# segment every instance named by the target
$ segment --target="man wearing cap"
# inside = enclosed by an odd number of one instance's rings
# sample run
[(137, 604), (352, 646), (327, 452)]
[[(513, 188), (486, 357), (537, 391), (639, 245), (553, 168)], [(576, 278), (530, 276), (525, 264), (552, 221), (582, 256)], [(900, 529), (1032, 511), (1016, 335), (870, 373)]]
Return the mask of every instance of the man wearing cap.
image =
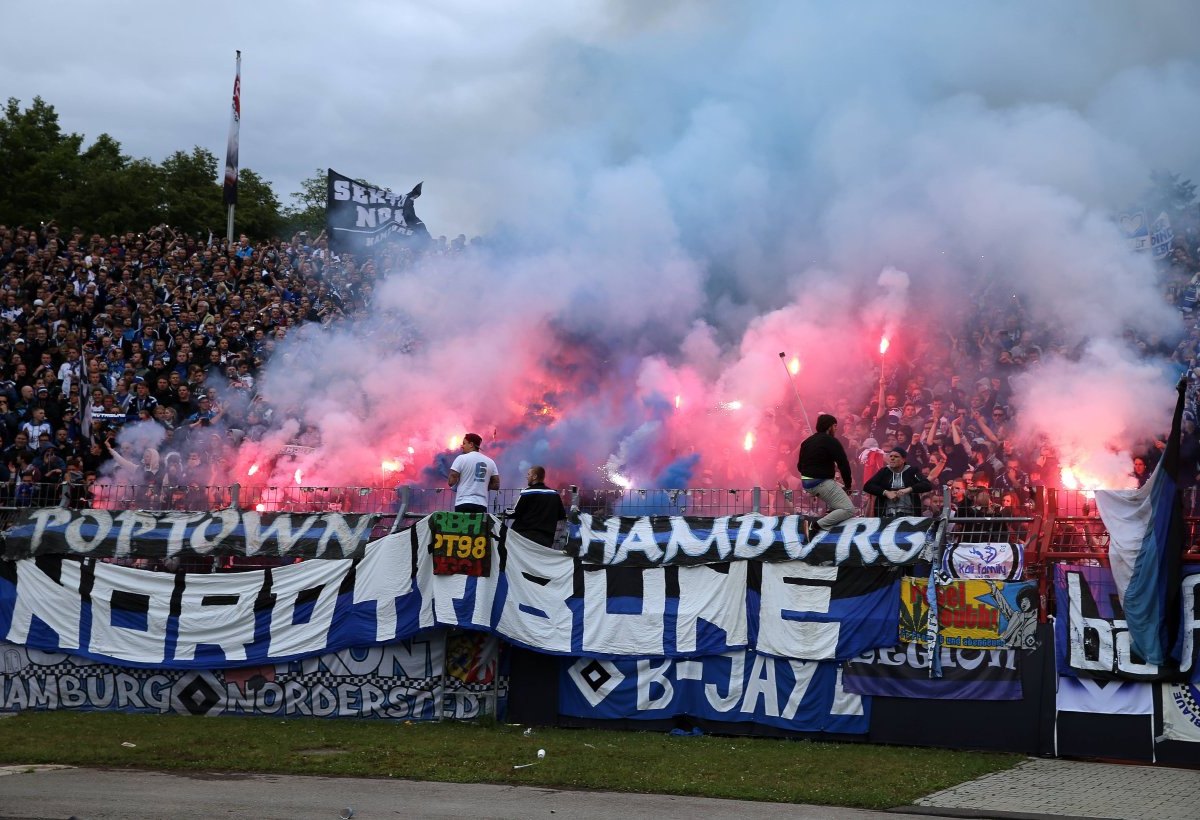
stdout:
[[(825, 502), (829, 508), (827, 514), (813, 522), (806, 520), (810, 537), (817, 529), (827, 529), (856, 515), (857, 511), (849, 497), (852, 487), (852, 476), (848, 458), (841, 441), (836, 438), (838, 420), (830, 414), (819, 414), (816, 424), (816, 432), (801, 443), (797, 466), (804, 490)], [(840, 472), (842, 479), (841, 486), (834, 480), (835, 472)]]
[(499, 490), (499, 481), (498, 470), (493, 460), (479, 452), (482, 442), (482, 437), (475, 433), (467, 433), (464, 437), (461, 446), (462, 453), (452, 463), (448, 478), (448, 485), (455, 489), (455, 511), (468, 512), (487, 512), (488, 490)]
[(882, 518), (892, 518), (900, 516), (919, 516), (921, 512), (920, 494), (932, 491), (932, 483), (907, 462), (907, 453), (902, 447), (895, 447), (888, 453), (886, 466), (879, 470), (864, 483), (862, 491), (876, 497), (876, 514)]

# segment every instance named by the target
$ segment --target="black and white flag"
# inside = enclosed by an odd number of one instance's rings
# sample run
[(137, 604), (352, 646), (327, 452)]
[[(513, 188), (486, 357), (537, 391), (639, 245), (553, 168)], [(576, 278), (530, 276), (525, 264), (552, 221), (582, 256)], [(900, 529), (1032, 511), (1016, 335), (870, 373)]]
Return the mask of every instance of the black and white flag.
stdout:
[(422, 183), (418, 183), (408, 194), (396, 194), (389, 190), (366, 185), (329, 169), (327, 180), (327, 231), (332, 249), (337, 252), (370, 253), (389, 240), (417, 246), (429, 240), (429, 232), (415, 213), (415, 200), (421, 195)]

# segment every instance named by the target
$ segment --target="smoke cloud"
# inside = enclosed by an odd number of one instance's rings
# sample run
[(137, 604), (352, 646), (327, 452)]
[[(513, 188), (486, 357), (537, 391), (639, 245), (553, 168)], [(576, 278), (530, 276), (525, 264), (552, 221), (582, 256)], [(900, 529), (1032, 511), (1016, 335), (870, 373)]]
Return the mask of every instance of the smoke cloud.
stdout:
[[(506, 105), (463, 88), (448, 112), (424, 109), (412, 148), (454, 192), (471, 191), (461, 217), (424, 215), (435, 234), (474, 224), (488, 241), (465, 255), (433, 258), (380, 284), (369, 320), (330, 331), (311, 328), (289, 340), (262, 378), (262, 392), (279, 412), (319, 431), (319, 449), (305, 464), (307, 481), (330, 485), (439, 483), (455, 436), (479, 431), (507, 486), (518, 486), (529, 463), (546, 464), (551, 485), (770, 487), (791, 471), (805, 420), (843, 400), (860, 409), (878, 389), (880, 336), (890, 336), (889, 361), (936, 362), (971, 328), (970, 317), (1023, 309), (1026, 328), (1045, 329), (1043, 364), (1017, 380), (1013, 401), (1029, 434), (1046, 433), (1074, 460), (1115, 482), (1129, 469), (1111, 454), (1164, 427), (1173, 398), (1170, 375), (1132, 349), (1128, 335), (1172, 340), (1182, 331), (1178, 313), (1164, 304), (1151, 259), (1129, 251), (1114, 216), (1139, 201), (1153, 167), (1196, 173), (1200, 85), (1194, 38), (1200, 12), (1192, 3), (925, 4), (916, 9), (891, 3), (648, 4), (591, 3), (522, 34), (520, 47), (478, 51), (468, 80), (491, 76)], [(403, 189), (410, 179), (384, 167), (360, 172)], [(442, 159), (431, 145), (452, 140), (454, 157)], [(278, 436), (256, 445), (268, 456)], [(273, 480), (291, 481), (291, 462)], [(404, 466), (384, 473), (385, 459)]]

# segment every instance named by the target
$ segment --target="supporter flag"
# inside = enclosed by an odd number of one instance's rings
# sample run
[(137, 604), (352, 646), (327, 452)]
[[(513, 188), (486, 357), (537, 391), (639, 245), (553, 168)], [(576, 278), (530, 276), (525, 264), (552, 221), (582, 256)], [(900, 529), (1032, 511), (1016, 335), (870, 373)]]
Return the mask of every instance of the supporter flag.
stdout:
[(1189, 683), (1176, 684), (1165, 683), (1161, 685), (1162, 709), (1162, 736), (1157, 740), (1170, 740), (1195, 743), (1200, 742), (1200, 687)]
[(1169, 217), (1166, 213), (1162, 212), (1154, 221), (1151, 226), (1151, 242), (1152, 254), (1155, 259), (1162, 259), (1171, 253), (1174, 236)]
[(82, 352), (79, 361), (80, 365), (79, 382), (80, 386), (79, 395), (79, 400), (81, 404), (80, 413), (80, 432), (87, 448), (91, 433), (92, 416), (91, 399), (87, 386), (89, 382), (89, 351), (85, 348)]
[(1183, 519), (1177, 484), (1182, 417), (1185, 401), (1186, 379), (1177, 385), (1178, 397), (1165, 453), (1150, 478), (1142, 488), (1134, 491), (1100, 491), (1096, 493), (1097, 508), (1110, 535), (1109, 559), (1135, 652), (1148, 664), (1162, 665), (1174, 638), (1178, 623), (1183, 539)]
[(223, 188), (224, 198), (224, 204), (227, 206), (236, 205), (237, 199), (239, 135), (240, 123), (240, 50), (237, 50), (236, 71), (232, 97), (231, 120), (227, 146)]
[(368, 253), (384, 242), (399, 242), (410, 245), (420, 245), (431, 239), (426, 226), (415, 213), (415, 201), (422, 194), (422, 183), (418, 183), (408, 194), (397, 194), (388, 189), (379, 188), (343, 175), (329, 169), (327, 179), (327, 204), (326, 215), (327, 231), (331, 247), (336, 252)]
[(750, 581), (751, 639), (761, 653), (804, 660), (848, 660), (872, 649), (893, 647), (898, 643), (901, 575), (891, 567), (819, 567), (798, 562), (762, 563), (758, 582)]

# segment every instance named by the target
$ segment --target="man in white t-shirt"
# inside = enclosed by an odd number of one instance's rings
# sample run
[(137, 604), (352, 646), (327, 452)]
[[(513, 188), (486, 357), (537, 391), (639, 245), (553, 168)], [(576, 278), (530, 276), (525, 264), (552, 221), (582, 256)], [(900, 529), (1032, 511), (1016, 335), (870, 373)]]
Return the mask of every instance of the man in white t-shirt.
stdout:
[(483, 439), (477, 434), (469, 433), (464, 436), (461, 447), (462, 452), (452, 463), (448, 478), (448, 485), (456, 490), (455, 501), (455, 511), (470, 512), (487, 512), (488, 490), (499, 490), (499, 477), (496, 462), (479, 452)]

